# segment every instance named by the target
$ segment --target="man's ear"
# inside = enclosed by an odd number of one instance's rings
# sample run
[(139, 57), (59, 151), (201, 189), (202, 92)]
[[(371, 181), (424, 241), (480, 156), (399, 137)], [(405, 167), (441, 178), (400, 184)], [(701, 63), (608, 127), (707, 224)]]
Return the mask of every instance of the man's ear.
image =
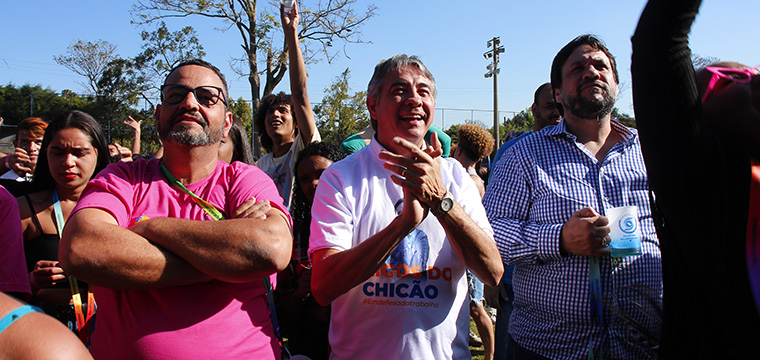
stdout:
[(534, 103), (531, 106), (531, 112), (534, 118), (536, 118), (537, 111), (538, 109), (538, 105)]
[(370, 114), (370, 118), (376, 119), (375, 112), (376, 114), (377, 108), (377, 102), (375, 98), (373, 97), (368, 96), (366, 100), (366, 104), (369, 112)]
[(559, 88), (552, 88), (552, 89), (554, 100), (557, 104), (563, 104), (562, 97), (561, 93)]
[(233, 118), (233, 114), (229, 111), (228, 110), (225, 114), (225, 123), (223, 131), (223, 136), (224, 138), (228, 137), (229, 132), (232, 126)]

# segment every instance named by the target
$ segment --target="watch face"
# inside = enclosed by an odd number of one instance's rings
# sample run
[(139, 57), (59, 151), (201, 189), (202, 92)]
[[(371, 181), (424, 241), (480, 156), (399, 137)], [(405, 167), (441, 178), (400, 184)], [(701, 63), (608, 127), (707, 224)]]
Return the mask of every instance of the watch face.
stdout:
[(440, 206), (440, 210), (444, 212), (446, 212), (450, 211), (453, 206), (453, 200), (450, 198), (444, 198), (441, 203)]

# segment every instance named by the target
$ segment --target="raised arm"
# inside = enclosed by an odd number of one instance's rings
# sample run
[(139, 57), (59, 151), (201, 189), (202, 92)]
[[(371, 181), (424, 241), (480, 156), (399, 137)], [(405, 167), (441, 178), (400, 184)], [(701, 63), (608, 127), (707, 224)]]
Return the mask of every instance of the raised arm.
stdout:
[(289, 14), (285, 14), (282, 5), (280, 9), (281, 18), (286, 44), (288, 49), (289, 63), (289, 71), (292, 105), (297, 124), (298, 130), (305, 145), (315, 140), (315, 135), (317, 131), (314, 114), (309, 99), (307, 89), (307, 77), (305, 63), (298, 39), (298, 26), (300, 18), (298, 10), (298, 2), (296, 1)]
[(130, 116), (128, 116), (128, 120), (123, 121), (128, 126), (134, 130), (134, 136), (131, 150), (133, 155), (141, 154), (141, 126), (142, 120), (135, 120)]

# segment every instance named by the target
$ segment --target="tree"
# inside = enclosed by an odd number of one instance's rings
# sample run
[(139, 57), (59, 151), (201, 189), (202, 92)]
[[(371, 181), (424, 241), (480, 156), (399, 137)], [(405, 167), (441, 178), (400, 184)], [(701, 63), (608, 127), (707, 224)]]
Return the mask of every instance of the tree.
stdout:
[(508, 132), (515, 131), (521, 131), (530, 130), (533, 126), (535, 122), (532, 112), (530, 108), (526, 108), (518, 113), (510, 119), (504, 121), (503, 125), (505, 130), (504, 134), (506, 135)]
[(133, 59), (125, 59), (118, 57), (109, 63), (98, 82), (98, 86), (100, 90), (100, 96), (106, 98), (114, 105), (121, 106), (119, 105), (133, 106), (137, 104), (142, 93), (149, 88), (151, 84), (142, 74), (141, 68)]
[(634, 118), (627, 114), (620, 112), (620, 110), (616, 107), (612, 109), (611, 117), (612, 119), (628, 127), (637, 128), (636, 123)]
[[(251, 101), (257, 105), (260, 97), (270, 94), (283, 77), (287, 68), (287, 47), (283, 38), (279, 47), (275, 45), (275, 35), (272, 30), (278, 26), (277, 21), (278, 16), (267, 10), (259, 11), (257, 0), (138, 0), (132, 10), (134, 24), (145, 24), (165, 18), (182, 18), (192, 16), (199, 16), (226, 21), (227, 25), (226, 31), (233, 27), (237, 29), (242, 39), (241, 46), (244, 52), (243, 62), (247, 71), (242, 71), (248, 78), (251, 88)], [(330, 0), (325, 2), (319, 1), (313, 9), (300, 8), (300, 12), (302, 28), (297, 35), (305, 42), (303, 50), (305, 61), (309, 63), (317, 62), (321, 56), (330, 61), (340, 52), (332, 49), (333, 41), (340, 40), (344, 41), (343, 52), (347, 43), (362, 43), (360, 29), (363, 24), (375, 14), (376, 6), (369, 4), (365, 13), (358, 15), (352, 7), (357, 0)], [(266, 81), (262, 91), (259, 74), (264, 74)], [(319, 51), (309, 48), (310, 43), (319, 46)], [(259, 56), (263, 57), (263, 71), (259, 67), (260, 61)]]
[(325, 96), (320, 104), (315, 106), (314, 111), (316, 118), (317, 127), (319, 130), (323, 141), (338, 144), (342, 142), (347, 137), (369, 126), (369, 114), (366, 108), (366, 91), (361, 91), (357, 92), (352, 95), (349, 94), (349, 86), (350, 70), (346, 69), (341, 75), (335, 78), (333, 83), (324, 90)]
[(698, 70), (711, 65), (715, 63), (720, 62), (719, 58), (711, 56), (704, 57), (696, 53), (692, 53), (691, 58), (693, 64), (694, 70)]
[(54, 61), (76, 73), (87, 78), (88, 84), (81, 84), (97, 95), (101, 94), (97, 84), (108, 65), (115, 57), (114, 53), (117, 46), (103, 40), (99, 40), (94, 43), (87, 41), (77, 40), (67, 47), (66, 54), (53, 57)]
[(230, 99), (229, 109), (233, 114), (236, 117), (241, 121), (245, 128), (247, 133), (251, 134), (252, 126), (252, 109), (249, 103), (240, 97), (236, 100)]
[(451, 125), (448, 129), (444, 130), (443, 130), (446, 134), (450, 136), (452, 140), (452, 142), (456, 142), (458, 135), (459, 127), (463, 124), (453, 124), (455, 125)]
[(43, 88), (39, 85), (31, 85), (27, 84), (19, 87), (9, 84), (0, 88), (0, 111), (5, 121), (5, 125), (15, 125), (23, 119), (31, 116), (29, 111), (33, 112), (33, 116), (40, 117), (47, 121), (51, 121), (53, 117), (69, 109), (69, 103), (68, 98), (61, 97), (52, 90), (48, 88)]
[[(206, 55), (194, 29), (190, 25), (171, 33), (163, 20), (155, 31), (150, 32), (142, 31), (141, 38), (144, 42), (142, 46), (143, 51), (134, 58), (134, 63), (144, 81), (149, 84), (153, 84), (153, 89), (158, 90), (158, 85), (168, 74), (171, 69), (183, 61), (196, 58), (201, 59)], [(152, 99), (158, 96), (146, 94), (147, 89), (140, 95), (154, 107)]]

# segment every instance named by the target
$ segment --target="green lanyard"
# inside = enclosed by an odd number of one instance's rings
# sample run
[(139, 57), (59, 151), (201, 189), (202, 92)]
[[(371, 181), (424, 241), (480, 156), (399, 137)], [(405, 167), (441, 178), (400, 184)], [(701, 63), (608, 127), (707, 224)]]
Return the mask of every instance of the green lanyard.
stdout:
[(190, 195), (199, 206), (204, 209), (209, 216), (215, 221), (224, 220), (225, 218), (223, 214), (214, 206), (196, 195), (188, 189), (169, 172), (161, 162), (160, 167), (161, 172), (166, 179), (168, 183), (186, 194)]
[[(216, 221), (225, 219), (223, 214), (214, 206), (193, 193), (178, 181), (165, 167), (162, 162), (160, 165), (160, 169), (169, 184), (177, 188), (181, 191), (191, 196), (199, 206), (200, 206), (207, 212), (209, 216)], [(282, 351), (288, 355), (288, 359), (290, 354), (283, 343), (275, 308), (273, 296), (273, 289), (269, 277), (265, 277), (263, 279), (270, 311), (270, 317), (272, 321), (274, 329), (279, 341)]]
[[(600, 270), (600, 257), (588, 257), (589, 261), (589, 282), (591, 302), (591, 319), (598, 318), (600, 325), (600, 338), (604, 339), (604, 320)], [(599, 353), (595, 356), (593, 342), (593, 330), (589, 342), (587, 359), (590, 360), (603, 359), (603, 343), (600, 347)]]
[[(77, 331), (78, 334), (83, 343), (89, 345), (90, 319), (93, 317), (95, 309), (95, 303), (92, 291), (88, 290), (86, 302), (82, 300), (82, 296), (79, 288), (77, 279), (69, 275), (68, 277), (70, 288), (72, 295), (72, 302), (74, 307)], [(59, 238), (61, 237), (65, 222), (57, 191), (53, 188), (53, 211), (56, 221), (56, 225)]]

